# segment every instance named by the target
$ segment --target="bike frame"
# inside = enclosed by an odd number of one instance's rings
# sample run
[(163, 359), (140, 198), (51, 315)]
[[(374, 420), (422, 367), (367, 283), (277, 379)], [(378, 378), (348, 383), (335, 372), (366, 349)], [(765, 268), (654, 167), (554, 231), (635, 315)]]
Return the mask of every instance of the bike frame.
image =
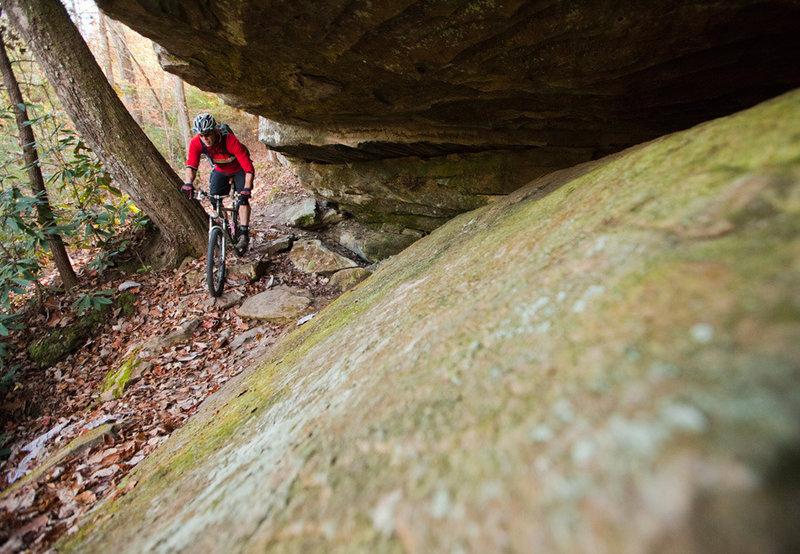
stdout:
[[(201, 190), (196, 193), (196, 199), (207, 198), (211, 205), (211, 211), (209, 214), (209, 228), (208, 233), (210, 238), (213, 229), (217, 227), (223, 230), (223, 257), (226, 252), (226, 246), (228, 241), (233, 241), (238, 223), (238, 193), (233, 192), (233, 204), (230, 208), (223, 205), (224, 199), (232, 195), (212, 195)], [(230, 213), (230, 219), (227, 217)]]
[(235, 252), (241, 256), (243, 252), (238, 251), (235, 241), (238, 221), (239, 195), (234, 191), (232, 206), (227, 208), (224, 204), (224, 198), (230, 195), (213, 195), (198, 190), (197, 199), (208, 198), (212, 208), (209, 214), (208, 248), (206, 274), (208, 288), (212, 297), (219, 297), (222, 293), (226, 278), (226, 263), (228, 243), (232, 244)]

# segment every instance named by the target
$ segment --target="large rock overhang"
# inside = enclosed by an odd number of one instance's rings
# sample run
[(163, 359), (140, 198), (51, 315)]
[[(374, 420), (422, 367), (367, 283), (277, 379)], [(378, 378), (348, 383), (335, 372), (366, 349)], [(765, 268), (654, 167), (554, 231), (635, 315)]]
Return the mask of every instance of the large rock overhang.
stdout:
[(553, 170), (600, 157), (622, 148), (744, 108), (800, 84), (800, 1), (702, 1), (604, 2), (456, 0), (447, 1), (383, 0), (206, 1), (97, 0), (100, 9), (159, 44), (161, 65), (195, 86), (220, 94), (227, 103), (262, 117), (260, 139), (298, 164), (305, 185), (371, 224), (394, 223), (426, 231), (459, 212), (471, 209)]

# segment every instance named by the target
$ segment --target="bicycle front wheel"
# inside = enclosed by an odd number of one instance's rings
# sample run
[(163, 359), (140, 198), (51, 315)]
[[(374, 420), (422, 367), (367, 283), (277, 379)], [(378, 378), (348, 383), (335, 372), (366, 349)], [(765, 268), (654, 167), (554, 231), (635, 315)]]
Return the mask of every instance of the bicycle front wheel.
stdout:
[(207, 258), (207, 283), (209, 292), (212, 297), (218, 297), (222, 294), (225, 278), (225, 247), (222, 228), (217, 227), (213, 227), (209, 235), (209, 240)]

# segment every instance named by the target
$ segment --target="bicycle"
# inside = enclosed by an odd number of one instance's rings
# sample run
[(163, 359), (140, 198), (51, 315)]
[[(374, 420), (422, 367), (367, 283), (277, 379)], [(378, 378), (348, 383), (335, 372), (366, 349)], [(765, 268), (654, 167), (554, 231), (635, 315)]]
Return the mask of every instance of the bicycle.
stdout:
[(195, 196), (198, 200), (207, 198), (212, 208), (209, 214), (209, 232), (206, 273), (208, 290), (212, 298), (221, 296), (226, 278), (226, 257), (228, 244), (232, 245), (237, 256), (242, 256), (247, 248), (239, 249), (236, 245), (238, 238), (238, 218), (239, 194), (234, 191), (232, 207), (228, 207), (223, 204), (224, 199), (231, 195), (212, 195), (202, 190), (198, 190)]

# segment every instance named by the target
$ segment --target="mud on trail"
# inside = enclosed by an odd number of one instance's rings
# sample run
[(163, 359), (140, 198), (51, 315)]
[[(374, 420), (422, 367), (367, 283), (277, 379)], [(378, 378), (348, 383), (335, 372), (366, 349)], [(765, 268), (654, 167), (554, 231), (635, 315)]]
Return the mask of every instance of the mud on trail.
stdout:
[[(43, 552), (62, 535), (74, 529), (78, 519), (104, 498), (127, 492), (119, 486), (128, 473), (192, 415), (203, 400), (269, 350), (271, 343), (297, 323), (279, 325), (240, 318), (233, 309), (218, 309), (210, 303), (205, 281), (205, 259), (187, 262), (179, 269), (121, 276), (104, 282), (84, 270), (81, 276), (84, 290), (117, 288), (124, 281), (137, 281), (131, 315), (127, 316), (118, 308), (106, 317), (95, 336), (67, 358), (46, 369), (37, 368), (28, 355), (26, 346), (57, 328), (71, 325), (78, 317), (54, 297), (26, 314), (25, 329), (11, 334), (11, 366), (19, 365), (11, 385), (0, 396), (0, 480), (0, 552)], [(235, 291), (246, 297), (262, 291), (270, 285), (286, 284), (306, 289), (315, 297), (308, 313), (316, 312), (339, 293), (324, 278), (298, 272), (286, 254), (266, 255), (266, 243), (287, 230), (276, 218), (276, 206), (307, 195), (289, 170), (268, 163), (265, 154), (253, 154), (257, 169), (251, 221), (251, 245), (243, 261), (266, 260), (266, 274), (254, 283), (241, 278), (227, 284), (224, 292)], [(153, 336), (164, 336), (190, 318), (202, 321), (190, 338), (165, 350), (154, 359), (153, 366), (119, 398), (102, 403), (99, 390), (108, 371), (118, 368), (127, 353)], [(33, 480), (22, 478), (56, 452), (80, 437), (88, 439)], [(207, 176), (201, 172), (198, 182), (207, 182)]]

